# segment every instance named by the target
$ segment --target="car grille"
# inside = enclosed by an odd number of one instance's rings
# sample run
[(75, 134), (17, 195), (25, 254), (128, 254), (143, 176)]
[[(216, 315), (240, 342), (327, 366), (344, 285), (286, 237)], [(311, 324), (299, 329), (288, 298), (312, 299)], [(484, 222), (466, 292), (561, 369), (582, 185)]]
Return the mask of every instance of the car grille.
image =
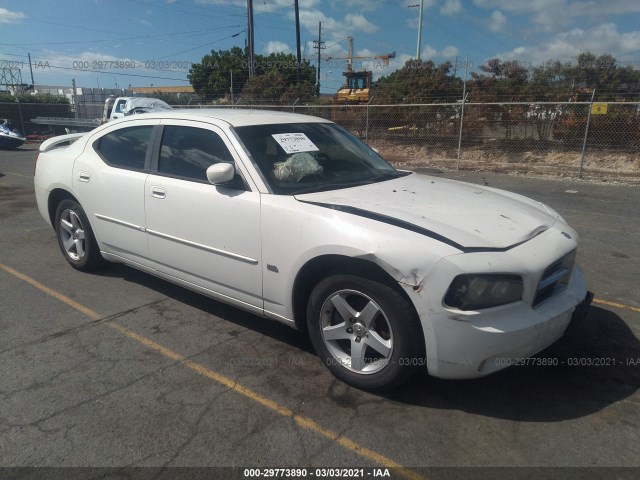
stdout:
[(536, 307), (566, 289), (570, 279), (575, 260), (576, 251), (574, 250), (558, 260), (546, 268), (538, 285), (532, 306)]

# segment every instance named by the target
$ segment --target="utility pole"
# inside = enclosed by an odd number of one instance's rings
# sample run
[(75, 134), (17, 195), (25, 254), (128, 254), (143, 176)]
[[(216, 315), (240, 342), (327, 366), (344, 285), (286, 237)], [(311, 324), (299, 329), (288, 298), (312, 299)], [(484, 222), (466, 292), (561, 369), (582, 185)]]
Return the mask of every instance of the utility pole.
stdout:
[(234, 100), (233, 83), (233, 70), (230, 69), (230, 89), (231, 101), (232, 105), (234, 104)]
[(72, 79), (72, 98), (74, 106), (74, 114), (75, 118), (78, 118), (78, 107), (76, 97), (76, 86), (75, 79)]
[(321, 50), (326, 48), (325, 43), (321, 41), (322, 28), (321, 25), (322, 22), (319, 22), (318, 35), (318, 40), (314, 42), (313, 48), (318, 49), (317, 58), (317, 82), (316, 91), (318, 98), (320, 95), (320, 86), (321, 80), (320, 82), (321, 60)]
[(254, 57), (255, 59), (254, 44), (254, 30), (253, 7), (253, 0), (247, 0), (248, 25), (247, 34), (248, 49), (249, 63), (249, 77), (252, 78), (255, 73)]
[(31, 84), (33, 88), (34, 92), (35, 90), (35, 86), (33, 74), (32, 65), (30, 55), (30, 53), (28, 53), (28, 57), (30, 70), (31, 78)]
[(298, 0), (295, 0), (294, 4), (295, 10), (296, 34), (297, 61), (297, 79), (298, 83), (300, 82), (301, 70), (301, 55), (300, 32), (299, 9), (299, 4)]
[(419, 62), (421, 59), (421, 42), (422, 32), (423, 18), (424, 0), (421, 0), (420, 5), (419, 21), (418, 32), (417, 47), (416, 58)]

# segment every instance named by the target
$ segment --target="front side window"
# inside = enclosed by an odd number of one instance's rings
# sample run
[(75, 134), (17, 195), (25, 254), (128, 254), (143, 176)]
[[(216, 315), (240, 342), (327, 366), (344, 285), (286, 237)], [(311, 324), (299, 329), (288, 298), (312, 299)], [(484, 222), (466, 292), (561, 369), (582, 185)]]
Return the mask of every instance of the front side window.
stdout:
[(103, 159), (112, 166), (135, 170), (144, 170), (145, 166), (145, 160), (153, 125), (122, 128), (109, 133), (103, 136), (96, 142), (95, 147)]
[(332, 123), (296, 123), (235, 127), (236, 131), (254, 162), (260, 170), (274, 193), (288, 195), (343, 188), (387, 180), (404, 175), (389, 164), (377, 153), (341, 127)]
[[(192, 127), (168, 125), (164, 127), (158, 165), (158, 173), (203, 182), (207, 182), (206, 169), (213, 164), (222, 162), (235, 164), (233, 157), (220, 136), (211, 130)], [(242, 183), (241, 179), (236, 174), (237, 179)]]
[(126, 103), (126, 100), (119, 100), (115, 106), (115, 112), (118, 113), (123, 113), (123, 108)]

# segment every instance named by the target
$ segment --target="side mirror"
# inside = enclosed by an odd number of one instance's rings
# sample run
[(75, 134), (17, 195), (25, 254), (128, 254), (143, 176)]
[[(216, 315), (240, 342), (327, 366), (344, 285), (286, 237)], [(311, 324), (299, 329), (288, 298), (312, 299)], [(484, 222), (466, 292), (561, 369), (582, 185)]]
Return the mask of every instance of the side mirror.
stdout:
[(215, 163), (207, 168), (206, 175), (208, 180), (211, 184), (216, 185), (223, 184), (229, 182), (233, 179), (235, 174), (235, 169), (233, 164), (227, 163)]

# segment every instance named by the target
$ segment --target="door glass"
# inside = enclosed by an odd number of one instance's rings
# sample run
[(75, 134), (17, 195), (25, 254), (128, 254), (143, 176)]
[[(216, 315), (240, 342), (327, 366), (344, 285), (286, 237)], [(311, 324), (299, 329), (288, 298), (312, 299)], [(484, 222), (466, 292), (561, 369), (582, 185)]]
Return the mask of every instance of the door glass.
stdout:
[[(192, 127), (168, 125), (164, 127), (158, 167), (158, 173), (203, 182), (207, 182), (206, 171), (210, 165), (222, 162), (234, 164), (233, 158), (220, 136), (210, 130)], [(229, 183), (231, 184), (238, 181), (243, 185), (240, 177), (236, 175), (237, 179)], [(242, 188), (234, 185), (225, 185), (234, 188)]]
[(144, 170), (146, 155), (150, 137), (153, 128), (152, 124), (147, 126), (141, 126), (122, 128), (109, 133), (100, 138), (94, 145), (102, 158), (109, 164), (113, 166), (135, 170)]

